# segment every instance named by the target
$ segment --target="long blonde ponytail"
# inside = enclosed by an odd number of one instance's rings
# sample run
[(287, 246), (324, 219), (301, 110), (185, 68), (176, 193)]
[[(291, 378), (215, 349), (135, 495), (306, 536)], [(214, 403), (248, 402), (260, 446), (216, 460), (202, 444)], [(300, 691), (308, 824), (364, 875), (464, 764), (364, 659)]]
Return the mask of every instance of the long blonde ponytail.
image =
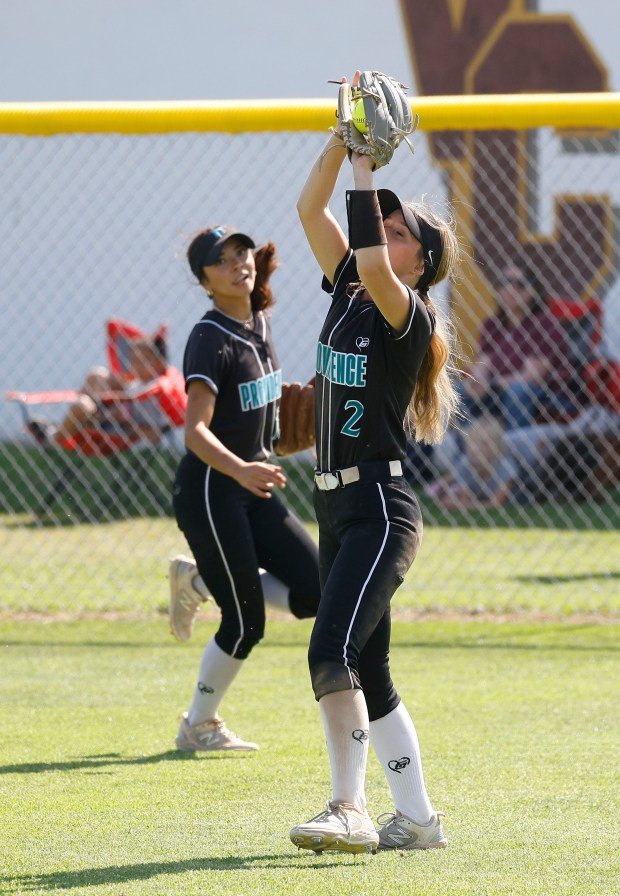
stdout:
[[(443, 319), (427, 292), (419, 294), (435, 320), (435, 328), (428, 348), (421, 365), (406, 419), (407, 428), (414, 439), (431, 445), (441, 441), (452, 418), (459, 412), (459, 398), (453, 380), (456, 370), (454, 359), (456, 348), (456, 334), (450, 322)], [(438, 216), (423, 203), (405, 203), (441, 233), (443, 249), (440, 265), (432, 285), (446, 278), (454, 278), (460, 255), (459, 243), (455, 233), (452, 218), (445, 219)]]

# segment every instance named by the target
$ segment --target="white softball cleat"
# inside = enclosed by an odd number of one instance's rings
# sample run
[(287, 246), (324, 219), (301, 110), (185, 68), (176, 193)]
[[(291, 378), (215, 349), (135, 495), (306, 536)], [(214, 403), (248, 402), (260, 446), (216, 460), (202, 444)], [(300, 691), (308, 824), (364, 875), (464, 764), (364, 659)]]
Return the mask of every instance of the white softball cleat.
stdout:
[(440, 820), (445, 814), (440, 812), (434, 814), (425, 826), (417, 823), (407, 816), (397, 811), (396, 813), (384, 813), (378, 817), (377, 821), (381, 826), (379, 832), (379, 850), (407, 850), (445, 848), (448, 844)]
[(225, 722), (221, 719), (203, 722), (192, 726), (187, 722), (187, 712), (181, 716), (181, 724), (175, 741), (177, 748), (182, 751), (255, 751), (259, 749), (257, 744), (244, 741), (226, 727)]
[(350, 804), (337, 802), (328, 802), (327, 809), (304, 824), (294, 827), (290, 833), (290, 839), (298, 848), (309, 849), (320, 855), (324, 850), (351, 853), (376, 853), (379, 837), (366, 810), (360, 811)]
[(200, 604), (210, 599), (210, 594), (198, 572), (194, 559), (182, 555), (178, 555), (171, 559), (169, 567), (170, 598), (169, 605), (169, 616), (170, 630), (177, 640), (184, 642), (190, 638)]

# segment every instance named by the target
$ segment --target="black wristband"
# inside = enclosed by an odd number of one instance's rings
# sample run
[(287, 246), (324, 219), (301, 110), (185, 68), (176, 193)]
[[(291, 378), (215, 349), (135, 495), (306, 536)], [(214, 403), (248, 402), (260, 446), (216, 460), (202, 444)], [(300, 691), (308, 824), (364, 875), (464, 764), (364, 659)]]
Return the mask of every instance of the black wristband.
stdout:
[(382, 215), (376, 191), (372, 190), (352, 190), (346, 192), (346, 202), (349, 233), (349, 244), (353, 250), (387, 244)]

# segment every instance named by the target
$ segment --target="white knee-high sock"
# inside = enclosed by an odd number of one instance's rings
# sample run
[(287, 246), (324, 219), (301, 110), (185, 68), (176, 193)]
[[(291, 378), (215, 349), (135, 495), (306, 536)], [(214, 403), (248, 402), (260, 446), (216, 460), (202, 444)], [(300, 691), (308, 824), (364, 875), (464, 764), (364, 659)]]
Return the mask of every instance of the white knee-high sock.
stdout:
[(359, 690), (348, 690), (328, 694), (320, 699), (319, 704), (326, 736), (328, 752), (331, 768), (333, 801), (349, 803), (362, 812), (366, 807), (365, 791), (365, 778), (368, 750), (368, 712), (363, 692)]
[(425, 786), (418, 737), (412, 720), (402, 701), (396, 708), (387, 715), (369, 723), (370, 741), (382, 766), (390, 788), (395, 808), (419, 824), (427, 824), (430, 820), (433, 810)]
[[(280, 580), (265, 570), (260, 569), (260, 576), (261, 585), (265, 602), (277, 608), (290, 612), (290, 608), (289, 599), (290, 591), (289, 587)], [(207, 593), (209, 592), (200, 575), (196, 572), (200, 582)]]
[(219, 647), (213, 638), (204, 649), (199, 668), (198, 681), (188, 715), (188, 721), (191, 726), (216, 718), (219, 706), (225, 694), (243, 665), (244, 661), (230, 656)]
[(270, 605), (283, 610), (290, 612), (290, 607), (289, 600), (290, 590), (288, 586), (270, 573), (264, 570), (260, 570), (260, 579), (265, 602)]

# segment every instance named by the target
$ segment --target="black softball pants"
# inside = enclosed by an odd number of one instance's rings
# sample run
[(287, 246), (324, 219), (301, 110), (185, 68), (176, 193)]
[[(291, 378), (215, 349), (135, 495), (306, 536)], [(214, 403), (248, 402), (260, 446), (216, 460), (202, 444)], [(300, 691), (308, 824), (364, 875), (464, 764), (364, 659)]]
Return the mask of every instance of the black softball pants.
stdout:
[(221, 623), (215, 637), (217, 645), (230, 656), (243, 660), (264, 635), (265, 606), (258, 568), (266, 570), (290, 588), (289, 601), (291, 612), (298, 618), (315, 617), (320, 598), (317, 546), (302, 523), (274, 493), (270, 499), (256, 497), (231, 478), (214, 470), (188, 454), (181, 461), (174, 484), (173, 505), (178, 525), (186, 538), (200, 573), (221, 611)]
[(420, 546), (423, 528), (421, 513), (416, 497), (404, 477), (386, 477), (383, 481), (359, 482), (331, 491), (320, 491), (315, 488), (314, 500), (319, 528), (319, 555), (322, 596), (309, 647), (309, 663), (313, 689), (317, 700), (329, 693), (350, 689), (363, 689), (371, 721), (383, 717), (397, 706), (400, 700), (391, 680), (389, 661), (390, 633), (390, 601), (412, 563)]

